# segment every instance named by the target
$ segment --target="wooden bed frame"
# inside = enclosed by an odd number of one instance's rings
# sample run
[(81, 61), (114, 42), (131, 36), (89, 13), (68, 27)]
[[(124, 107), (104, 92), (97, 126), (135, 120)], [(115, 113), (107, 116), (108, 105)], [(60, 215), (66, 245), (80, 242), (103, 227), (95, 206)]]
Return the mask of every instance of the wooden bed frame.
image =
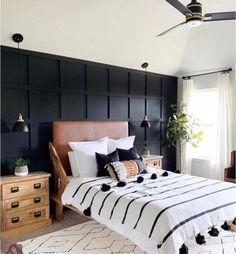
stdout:
[[(97, 140), (106, 136), (110, 138), (116, 139), (123, 138), (128, 136), (128, 121), (54, 121), (53, 124), (53, 143), (50, 142), (49, 145), (50, 156), (53, 163), (53, 168), (54, 188), (54, 192), (50, 197), (56, 202), (55, 211), (55, 218), (57, 221), (61, 221), (63, 212), (63, 205), (61, 201), (61, 197), (64, 190), (69, 181), (68, 176), (72, 174), (69, 162), (68, 151), (72, 151), (71, 150), (67, 142), (74, 141), (86, 141)], [(70, 205), (65, 206), (69, 208), (86, 216), (76, 208)]]

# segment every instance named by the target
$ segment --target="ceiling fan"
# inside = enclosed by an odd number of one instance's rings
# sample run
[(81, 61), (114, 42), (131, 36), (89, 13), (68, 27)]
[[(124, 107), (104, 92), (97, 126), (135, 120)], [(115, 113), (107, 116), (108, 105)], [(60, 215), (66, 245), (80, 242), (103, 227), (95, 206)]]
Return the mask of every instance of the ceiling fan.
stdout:
[(202, 7), (201, 3), (197, 2), (197, 0), (193, 0), (185, 7), (182, 3), (177, 0), (165, 0), (183, 14), (185, 15), (186, 20), (157, 35), (156, 37), (162, 36), (166, 34), (172, 30), (182, 25), (186, 24), (190, 27), (195, 27), (200, 25), (204, 22), (216, 21), (229, 20), (235, 20), (236, 18), (236, 11), (230, 12), (206, 13), (205, 15), (202, 15)]

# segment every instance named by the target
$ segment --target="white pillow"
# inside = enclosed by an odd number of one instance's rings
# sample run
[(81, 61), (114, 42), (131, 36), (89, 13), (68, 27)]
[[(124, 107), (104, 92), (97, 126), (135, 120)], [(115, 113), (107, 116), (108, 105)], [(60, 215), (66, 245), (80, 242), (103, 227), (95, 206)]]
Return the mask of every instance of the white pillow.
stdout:
[(96, 159), (95, 155), (92, 155), (87, 153), (82, 150), (77, 149), (77, 150), (70, 152), (68, 152), (69, 159), (71, 167), (71, 169), (73, 177), (97, 177), (97, 173), (98, 171)]
[(109, 154), (115, 151), (117, 149), (115, 148), (123, 149), (127, 149), (127, 150), (133, 147), (134, 145), (135, 136), (127, 136), (129, 137), (113, 140), (115, 139), (108, 139), (108, 154)]
[(69, 161), (71, 169), (71, 170), (73, 177), (79, 177), (79, 170), (75, 156), (75, 152), (73, 151), (69, 151), (68, 153)]
[(101, 153), (104, 154), (108, 154), (108, 137), (105, 137), (99, 140), (93, 141), (75, 142), (69, 142), (69, 145), (73, 151), (80, 150), (81, 150), (87, 153), (87, 154), (94, 155), (95, 157), (95, 152)]

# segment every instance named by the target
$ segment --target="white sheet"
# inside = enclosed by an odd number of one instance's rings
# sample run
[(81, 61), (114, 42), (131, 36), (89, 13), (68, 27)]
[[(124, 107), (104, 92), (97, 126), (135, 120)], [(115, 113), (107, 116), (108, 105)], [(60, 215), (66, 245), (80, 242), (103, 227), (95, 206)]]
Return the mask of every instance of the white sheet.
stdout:
[[(110, 191), (106, 192), (101, 191), (101, 184), (111, 182), (111, 178), (79, 178), (71, 180), (65, 190), (62, 196), (62, 200), (63, 204), (71, 204), (82, 211), (91, 206), (91, 217), (101, 223), (105, 224), (112, 229), (126, 236), (149, 253), (162, 254), (170, 254), (179, 253), (179, 249), (186, 240), (206, 230), (213, 225), (220, 226), (225, 220), (232, 219), (236, 216), (236, 185), (224, 182), (186, 175), (181, 175), (170, 173), (168, 177), (159, 176), (156, 180), (150, 180), (151, 173), (144, 175), (144, 182), (140, 184), (131, 182), (136, 180), (136, 177), (130, 178), (128, 184), (122, 188), (116, 187), (116, 183), (111, 184), (112, 187)], [(159, 244), (162, 244), (161, 248), (157, 249)], [(159, 175), (164, 171), (159, 170)], [(136, 228), (134, 229), (135, 224), (137, 224)]]

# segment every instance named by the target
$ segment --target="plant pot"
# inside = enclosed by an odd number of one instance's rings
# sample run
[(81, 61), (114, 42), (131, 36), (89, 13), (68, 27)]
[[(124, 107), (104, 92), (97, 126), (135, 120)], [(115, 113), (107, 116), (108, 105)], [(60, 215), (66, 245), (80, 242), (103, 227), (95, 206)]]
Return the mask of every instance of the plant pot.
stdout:
[(16, 165), (15, 170), (15, 175), (18, 176), (24, 176), (28, 175), (28, 166), (27, 165), (25, 166), (17, 167)]

